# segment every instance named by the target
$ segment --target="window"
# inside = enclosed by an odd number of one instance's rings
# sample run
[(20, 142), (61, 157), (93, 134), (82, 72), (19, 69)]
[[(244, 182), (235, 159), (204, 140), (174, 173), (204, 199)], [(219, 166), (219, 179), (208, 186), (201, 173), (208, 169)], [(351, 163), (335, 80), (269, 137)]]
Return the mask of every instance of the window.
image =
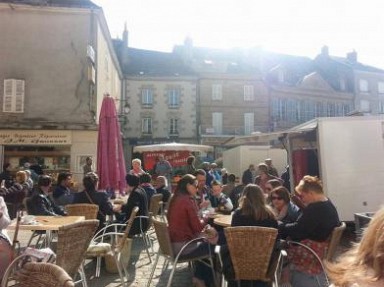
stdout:
[(178, 119), (174, 118), (171, 118), (170, 121), (169, 130), (169, 134), (172, 135), (177, 135), (178, 133), (178, 126), (179, 122)]
[(142, 119), (142, 133), (145, 134), (152, 134), (152, 118), (148, 117), (146, 117)]
[(280, 83), (284, 83), (285, 81), (285, 73), (284, 71), (280, 69), (279, 71), (278, 69), (278, 82)]
[(143, 88), (141, 92), (141, 98), (142, 106), (147, 107), (152, 107), (153, 103), (153, 94), (152, 89), (148, 88)]
[(340, 78), (339, 82), (340, 90), (342, 91), (346, 91), (346, 82), (344, 78)]
[(245, 113), (244, 116), (244, 131), (245, 135), (247, 135), (251, 134), (254, 130), (254, 113)]
[(244, 101), (254, 101), (254, 87), (251, 85), (245, 85), (244, 88)]
[(212, 113), (212, 125), (214, 129), (214, 133), (220, 135), (222, 134), (222, 113)]
[(382, 114), (384, 113), (384, 101), (382, 100), (379, 101), (379, 106), (378, 111), (381, 115)]
[(360, 111), (365, 112), (369, 112), (370, 110), (370, 102), (366, 100), (361, 100), (360, 103)]
[(368, 81), (364, 79), (360, 79), (359, 84), (360, 93), (361, 92), (369, 92), (369, 88)]
[(168, 104), (169, 108), (178, 108), (180, 105), (180, 93), (178, 89), (170, 89), (172, 90), (168, 90)]
[(3, 112), (18, 113), (23, 113), (24, 111), (24, 103), (25, 85), (25, 81), (23, 80), (11, 79), (5, 79), (4, 82), (3, 108)]
[(383, 94), (384, 94), (384, 82), (378, 82), (378, 93)]
[(222, 100), (222, 86), (219, 84), (213, 84), (212, 87), (212, 100)]

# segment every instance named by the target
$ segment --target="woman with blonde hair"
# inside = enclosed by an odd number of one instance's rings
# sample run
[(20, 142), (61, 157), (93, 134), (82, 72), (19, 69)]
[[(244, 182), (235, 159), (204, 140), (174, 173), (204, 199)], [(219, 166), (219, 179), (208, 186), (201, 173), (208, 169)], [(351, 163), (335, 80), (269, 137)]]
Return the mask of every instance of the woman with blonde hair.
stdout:
[[(284, 223), (278, 226), (280, 234), (283, 239), (288, 238), (310, 247), (322, 258), (328, 245), (328, 240), (334, 228), (340, 225), (338, 214), (336, 208), (330, 200), (324, 194), (321, 180), (318, 177), (305, 175), (295, 189), (305, 206), (300, 217), (294, 223)], [(319, 282), (323, 281), (325, 277), (320, 265), (315, 259), (312, 254), (308, 253), (305, 248), (293, 246), (288, 249), (288, 256), (290, 263), (291, 285), (297, 287), (315, 287), (319, 286)]]
[(366, 229), (360, 242), (340, 257), (337, 263), (326, 263), (326, 269), (328, 275), (335, 287), (375, 287), (384, 286), (384, 207), (382, 207), (374, 216)]
[(259, 226), (277, 228), (277, 221), (274, 213), (272, 209), (266, 202), (264, 194), (262, 190), (258, 185), (252, 184), (248, 184), (244, 189), (242, 195), (239, 200), (239, 207), (234, 213), (232, 219), (231, 226)]

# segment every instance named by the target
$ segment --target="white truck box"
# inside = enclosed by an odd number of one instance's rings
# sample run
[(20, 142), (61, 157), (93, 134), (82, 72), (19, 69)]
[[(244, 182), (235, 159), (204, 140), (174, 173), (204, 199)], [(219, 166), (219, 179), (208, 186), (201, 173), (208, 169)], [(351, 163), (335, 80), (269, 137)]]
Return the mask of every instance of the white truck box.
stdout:
[[(360, 117), (320, 118), (308, 122), (307, 126), (314, 127), (305, 131), (305, 124), (301, 125), (302, 131), (298, 133), (300, 128), (290, 130), (285, 134), (288, 148), (289, 160), (294, 169), (298, 167), (292, 154), (299, 150), (311, 150), (312, 154), (317, 155), (317, 160), (319, 175), (322, 180), (325, 192), (338, 209), (340, 219), (344, 221), (353, 221), (355, 213), (371, 212), (378, 210), (384, 201), (384, 116), (365, 116)], [(291, 184), (293, 187), (294, 176), (291, 168)], [(317, 163), (312, 161), (312, 165)]]
[(266, 159), (271, 157), (273, 165), (274, 165), (278, 171), (279, 175), (284, 171), (287, 164), (287, 154), (284, 149), (274, 148), (270, 146), (240, 146), (227, 150), (223, 152), (223, 166), (227, 169), (229, 173), (234, 173), (241, 180), (242, 175), (244, 171), (248, 168), (250, 164), (254, 164), (255, 167)]

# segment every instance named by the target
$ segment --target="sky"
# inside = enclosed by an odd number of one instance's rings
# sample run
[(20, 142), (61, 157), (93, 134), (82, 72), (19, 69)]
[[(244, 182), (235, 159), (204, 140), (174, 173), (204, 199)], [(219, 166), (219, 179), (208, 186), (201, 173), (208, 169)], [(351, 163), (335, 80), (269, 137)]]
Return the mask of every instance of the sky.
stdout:
[(331, 55), (345, 57), (346, 53), (356, 50), (358, 57), (358, 62), (384, 69), (384, 2), (379, 0), (196, 0), (91, 0), (103, 8), (112, 38), (121, 38), (125, 22), (129, 33), (129, 46), (135, 48), (171, 52), (174, 45), (181, 45), (186, 37), (191, 37), (195, 46), (200, 47), (223, 48), (223, 49), (261, 47), (265, 50), (292, 55), (306, 56), (312, 58), (319, 54), (322, 46), (327, 45)]

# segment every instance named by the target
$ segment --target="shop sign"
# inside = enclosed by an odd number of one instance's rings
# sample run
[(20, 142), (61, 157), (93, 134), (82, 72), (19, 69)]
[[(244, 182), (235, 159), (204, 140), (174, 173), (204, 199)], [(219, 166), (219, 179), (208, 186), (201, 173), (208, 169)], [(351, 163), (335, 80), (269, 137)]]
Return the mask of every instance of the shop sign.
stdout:
[(157, 151), (155, 152), (147, 152), (143, 153), (144, 165), (145, 170), (152, 170), (155, 166), (157, 159), (160, 155), (163, 155), (166, 160), (169, 161), (172, 167), (178, 167), (185, 166), (186, 164), (187, 158), (191, 155), (189, 151)]
[(2, 130), (4, 131), (0, 131), (0, 145), (67, 145), (71, 144), (71, 131), (40, 131), (36, 130), (32, 131), (6, 131)]

